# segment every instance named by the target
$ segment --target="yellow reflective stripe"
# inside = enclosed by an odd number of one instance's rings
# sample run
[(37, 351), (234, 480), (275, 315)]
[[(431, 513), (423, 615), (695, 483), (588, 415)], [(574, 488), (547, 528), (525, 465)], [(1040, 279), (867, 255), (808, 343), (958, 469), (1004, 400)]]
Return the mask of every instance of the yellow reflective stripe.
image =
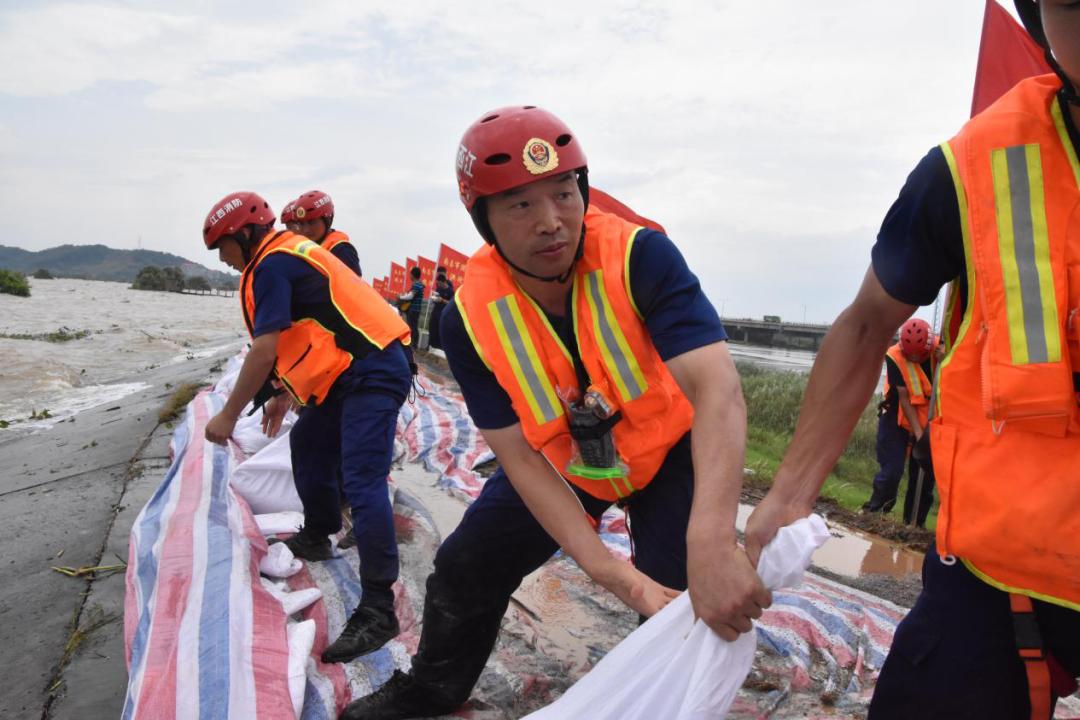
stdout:
[(470, 323), (462, 298), (462, 294), (459, 292), (454, 294), (454, 301), (458, 309), (468, 335), (477, 354), (489, 371), (494, 371), (484, 354), (481, 345), (478, 341)]
[(508, 295), (489, 303), (488, 309), (499, 339), (516, 379), (536, 422), (541, 425), (556, 419), (562, 414), (561, 404), (540, 360), (525, 323), (514, 295)]
[(1072, 168), (1076, 182), (1078, 187), (1080, 187), (1080, 162), (1077, 157), (1076, 150), (1072, 142), (1066, 126), (1058, 98), (1056, 96), (1051, 105), (1051, 114), (1056, 129)]
[(521, 295), (530, 304), (569, 364), (573, 366), (573, 358), (560, 337), (551, 325), (546, 313), (540, 307), (522, 288)]
[(643, 316), (635, 302), (632, 291), (630, 280), (630, 260), (632, 248), (637, 235), (644, 227), (636, 227), (631, 233), (628, 240), (624, 260), (624, 280), (628, 297), (632, 308), (639, 319), (644, 320)]
[[(969, 210), (965, 191), (954, 154), (949, 143), (945, 142), (940, 145), (954, 183), (958, 204), (965, 259), (965, 270), (967, 277), (967, 296), (964, 315), (956, 337), (951, 339), (946, 356), (938, 368), (939, 375), (951, 361), (955, 350), (965, 338), (970, 327), (974, 311), (976, 288), (975, 263), (972, 245)], [(935, 382), (935, 415), (940, 413), (941, 396), (943, 388)]]
[[(336, 300), (333, 293), (334, 285), (330, 280), (330, 271), (309, 254), (312, 249), (319, 246), (311, 241), (304, 241), (297, 246), (295, 250), (287, 247), (280, 248), (280, 250), (301, 256), (312, 265), (320, 269), (327, 280), (328, 291), (330, 295), (331, 302), (343, 320), (351, 327), (359, 333), (369, 342), (380, 350), (384, 350), (387, 344), (380, 344), (363, 329), (352, 322)], [(403, 345), (409, 344), (402, 342)]]
[(910, 394), (917, 396), (923, 396), (924, 394), (918, 368), (915, 363), (910, 361), (905, 358), (905, 363), (908, 369), (908, 382)]
[(1043, 192), (1043, 177), (1038, 144), (995, 149), (991, 153), (991, 165), (994, 188), (1000, 259), (1003, 275), (1010, 349), (1013, 364), (1056, 362), (1061, 359), (1061, 345), (1049, 252), (1049, 244)]
[(630, 349), (628, 341), (617, 323), (604, 285), (602, 269), (598, 269), (584, 276), (586, 295), (593, 319), (593, 328), (603, 359), (623, 401), (627, 402), (641, 396), (647, 388), (647, 382), (637, 360)]
[(961, 562), (977, 577), (984, 582), (998, 589), (1008, 593), (1020, 594), (1049, 603), (1075, 610), (1080, 612), (1080, 604), (1027, 589), (1008, 585), (998, 581), (980, 570), (969, 560), (960, 557)]

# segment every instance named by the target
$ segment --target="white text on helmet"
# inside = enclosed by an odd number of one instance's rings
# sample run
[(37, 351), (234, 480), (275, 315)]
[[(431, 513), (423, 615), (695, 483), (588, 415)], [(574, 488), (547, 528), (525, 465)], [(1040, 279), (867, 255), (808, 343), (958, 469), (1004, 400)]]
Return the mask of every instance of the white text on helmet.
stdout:
[(472, 167), (475, 160), (476, 156), (463, 145), (460, 145), (457, 156), (457, 168), (464, 174), (469, 177), (473, 177), (472, 171)]
[(234, 199), (223, 204), (210, 218), (209, 224), (211, 228), (216, 225), (218, 221), (226, 217), (227, 214), (234, 210), (239, 208), (243, 205), (243, 201), (239, 198), (234, 198)]

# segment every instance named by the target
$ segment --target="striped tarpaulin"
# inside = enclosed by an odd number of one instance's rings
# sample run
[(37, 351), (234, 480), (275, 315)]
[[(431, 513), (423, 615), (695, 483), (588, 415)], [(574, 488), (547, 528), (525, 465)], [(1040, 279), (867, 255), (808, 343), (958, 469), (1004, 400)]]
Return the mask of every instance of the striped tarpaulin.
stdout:
[(203, 391), (192, 401), (172, 443), (173, 462), (160, 486), (138, 516), (131, 531), (125, 605), (125, 646), (129, 677), (123, 720), (142, 718), (295, 718), (286, 682), (288, 651), (285, 616), (280, 604), (258, 583), (258, 564), (267, 547), (247, 507), (228, 487), (230, 461), (226, 449), (204, 441), (204, 425), (223, 405), (224, 397)]

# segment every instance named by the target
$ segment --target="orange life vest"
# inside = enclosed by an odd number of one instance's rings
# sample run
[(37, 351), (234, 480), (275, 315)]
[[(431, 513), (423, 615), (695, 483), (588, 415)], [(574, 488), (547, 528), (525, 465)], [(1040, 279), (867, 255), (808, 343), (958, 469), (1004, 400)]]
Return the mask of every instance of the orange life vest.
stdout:
[(941, 146), (953, 176), (961, 214), (967, 276), (966, 308), (955, 335), (948, 338), (947, 354), (939, 368), (930, 430), (934, 468), (941, 496), (937, 533), (938, 553), (960, 557), (979, 577), (999, 588), (1080, 610), (1080, 413), (1073, 375), (1080, 370), (1080, 167), (1068, 134), (1057, 95), (1061, 81), (1053, 74), (1025, 80), (965, 126), (957, 136)]
[(592, 496), (611, 502), (626, 497), (650, 483), (669, 451), (691, 427), (694, 410), (658, 354), (629, 291), (627, 273), (630, 251), (639, 227), (614, 216), (591, 209), (587, 213), (583, 255), (574, 269), (572, 292), (573, 324), (581, 361), (591, 383), (623, 417), (612, 429), (615, 446), (628, 471), (624, 477), (590, 477), (570, 471), (574, 450), (569, 430), (568, 413), (559, 394), (581, 390), (571, 355), (553, 329), (541, 308), (515, 282), (508, 267), (492, 246), (485, 246), (471, 257), (455, 299), (475, 349), (509, 396), (529, 445), (542, 453), (559, 473)]
[(298, 402), (319, 404), (324, 400), (334, 382), (349, 366), (357, 353), (367, 353), (372, 345), (380, 351), (396, 339), (407, 345), (410, 339), (409, 328), (383, 298), (324, 247), (289, 231), (267, 234), (241, 276), (241, 298), (245, 321), (250, 334), (254, 332), (255, 302), (253, 284), (254, 272), (260, 262), (273, 253), (286, 253), (302, 259), (327, 278), (332, 304), (304, 309), (312, 315), (295, 321), (280, 334), (274, 371), (275, 375)]
[[(908, 391), (909, 400), (916, 411), (921, 428), (926, 428), (929, 412), (929, 401), (931, 396), (932, 386), (930, 379), (924, 370), (921, 363), (909, 360), (902, 352), (900, 344), (896, 343), (887, 350), (888, 357), (892, 359), (899, 369)], [(910, 424), (897, 398), (897, 422), (901, 428), (912, 431)], [(884, 393), (887, 397), (891, 389), (887, 373), (884, 388)]]
[(325, 250), (330, 251), (336, 246), (342, 243), (349, 243), (350, 239), (348, 235), (341, 231), (335, 229), (332, 230), (325, 236), (320, 244)]

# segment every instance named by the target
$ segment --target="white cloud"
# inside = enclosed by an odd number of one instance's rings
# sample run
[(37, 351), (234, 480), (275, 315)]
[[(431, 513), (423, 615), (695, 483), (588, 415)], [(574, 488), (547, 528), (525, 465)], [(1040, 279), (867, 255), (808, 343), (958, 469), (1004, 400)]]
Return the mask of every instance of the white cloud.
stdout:
[[(470, 250), (479, 242), (456, 200), (452, 170), (453, 148), (467, 124), (489, 108), (520, 102), (538, 103), (565, 117), (586, 146), (594, 182), (665, 225), (698, 270), (709, 293), (746, 312), (772, 312), (771, 300), (807, 305), (811, 319), (826, 320), (838, 310), (860, 279), (878, 223), (910, 170), (927, 149), (955, 131), (967, 115), (982, 7), (925, 0), (889, 4), (842, 0), (826, 4), (786, 0), (758, 3), (687, 0), (461, 3), (331, 0), (317, 3), (189, 4), (180, 10), (145, 4), (48, 4), (0, 10), (0, 189), (0, 210), (52, 199), (63, 208), (47, 225), (19, 220), (12, 229), (22, 246), (41, 248), (67, 241), (99, 241), (130, 248), (142, 234), (144, 245), (203, 259), (196, 233), (210, 202), (241, 186), (264, 192), (275, 206), (313, 186), (333, 194), (341, 227), (359, 239), (364, 267), (380, 273), (393, 257), (433, 252), (441, 240)], [(844, 276), (821, 289), (821, 278)]]

